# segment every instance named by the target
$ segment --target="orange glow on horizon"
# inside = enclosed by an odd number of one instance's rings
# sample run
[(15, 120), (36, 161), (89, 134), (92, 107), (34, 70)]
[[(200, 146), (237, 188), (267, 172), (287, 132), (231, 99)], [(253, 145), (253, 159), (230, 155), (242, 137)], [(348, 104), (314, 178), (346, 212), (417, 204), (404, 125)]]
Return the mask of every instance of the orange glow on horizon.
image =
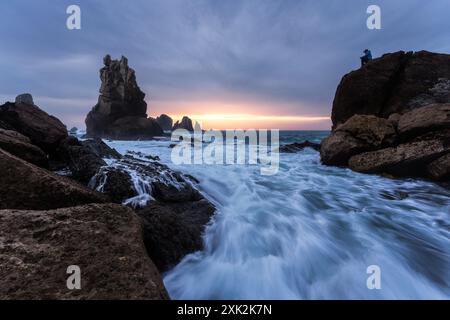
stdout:
[[(323, 129), (328, 129), (330, 125), (330, 116), (288, 116), (266, 115), (242, 114), (223, 114), (215, 113), (213, 114), (186, 114), (194, 121), (192, 122), (198, 121), (203, 129), (252, 129), (286, 129), (284, 130), (307, 129), (311, 130), (316, 127), (318, 130)], [(181, 120), (184, 115), (182, 114), (168, 114), (174, 121)]]

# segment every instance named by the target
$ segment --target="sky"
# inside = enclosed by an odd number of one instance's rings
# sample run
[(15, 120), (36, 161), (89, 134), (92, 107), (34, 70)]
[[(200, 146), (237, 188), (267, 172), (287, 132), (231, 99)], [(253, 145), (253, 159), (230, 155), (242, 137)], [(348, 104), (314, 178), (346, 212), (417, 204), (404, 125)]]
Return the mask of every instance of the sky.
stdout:
[[(0, 103), (13, 100), (17, 94), (30, 92), (38, 106), (61, 119), (69, 127), (84, 128), (84, 117), (96, 103), (100, 86), (99, 73), (104, 55), (108, 53), (117, 59), (124, 54), (129, 60), (129, 64), (136, 72), (138, 84), (146, 94), (149, 117), (165, 113), (177, 119), (186, 114), (201, 122), (203, 127), (220, 129), (239, 128), (326, 130), (331, 127), (330, 114), (336, 88), (343, 75), (359, 67), (362, 51), (369, 47), (375, 57), (388, 52), (426, 50), (450, 54), (450, 0), (371, 0), (229, 0), (225, 1), (207, 0), (68, 0), (15, 0), (0, 2), (0, 40)], [(367, 7), (373, 3), (381, 8), (381, 30), (369, 30), (366, 25)], [(65, 26), (68, 15), (65, 11), (69, 5), (78, 5), (81, 9), (81, 30), (70, 30)]]

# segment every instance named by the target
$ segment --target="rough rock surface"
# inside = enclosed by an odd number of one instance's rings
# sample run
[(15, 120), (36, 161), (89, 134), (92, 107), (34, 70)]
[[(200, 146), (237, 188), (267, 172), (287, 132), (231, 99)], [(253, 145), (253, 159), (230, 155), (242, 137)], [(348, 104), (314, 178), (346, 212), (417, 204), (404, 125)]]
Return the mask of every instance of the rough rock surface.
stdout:
[(207, 200), (203, 200), (180, 203), (168, 203), (154, 202), (142, 209), (137, 210), (138, 215), (141, 217), (144, 223), (144, 241), (150, 256), (154, 262), (161, 271), (165, 271), (179, 262), (185, 255), (202, 249), (203, 245), (202, 239), (202, 235), (206, 226), (214, 213), (215, 209)]
[(88, 137), (100, 137), (118, 139), (145, 139), (162, 133), (161, 129), (154, 119), (147, 118), (147, 105), (144, 99), (145, 95), (140, 89), (136, 81), (135, 71), (129, 67), (127, 58), (122, 56), (120, 60), (112, 60), (108, 54), (104, 59), (104, 66), (100, 71), (101, 87), (98, 102), (87, 116), (86, 120), (87, 134)]
[(324, 139), (321, 144), (321, 148), (322, 160), (324, 164), (337, 165), (346, 165), (350, 157), (359, 153), (387, 146), (393, 143), (396, 138), (396, 131), (394, 126), (390, 121), (370, 115), (355, 115), (343, 124), (338, 126), (330, 137)]
[(29, 138), (24, 136), (16, 131), (0, 129), (0, 148), (24, 160), (34, 164), (41, 167), (48, 167), (48, 159), (46, 154), (38, 147), (32, 144)]
[(168, 131), (172, 130), (173, 124), (173, 120), (168, 115), (164, 114), (163, 114), (156, 118), (156, 121), (164, 131)]
[(400, 117), (398, 124), (398, 131), (401, 136), (406, 137), (415, 136), (419, 134), (442, 129), (450, 128), (450, 103), (446, 104), (435, 104), (416, 109), (406, 113)]
[(450, 178), (450, 153), (447, 154), (431, 162), (427, 167), (427, 171), (428, 175), (434, 179), (439, 181), (444, 180), (449, 180)]
[(67, 129), (63, 123), (56, 118), (49, 115), (38, 107), (34, 105), (21, 103), (15, 104), (9, 102), (0, 107), (0, 121), (6, 123), (16, 131), (28, 137), (34, 145), (38, 146), (47, 153), (52, 153), (59, 143), (68, 136)]
[(144, 222), (144, 228), (145, 242), (149, 255), (161, 271), (165, 271), (178, 262), (186, 255), (202, 248), (202, 235), (205, 225), (209, 222), (215, 211), (214, 206), (208, 201), (195, 189), (191, 182), (195, 180), (173, 171), (166, 166), (156, 161), (144, 161), (128, 155), (108, 167), (102, 168), (93, 181), (92, 188), (104, 192), (115, 202), (129, 204), (136, 208), (136, 212), (141, 216)]
[(71, 180), (57, 175), (14, 156), (0, 148), (0, 209), (20, 209), (43, 210), (75, 206), (90, 203), (101, 203), (106, 201), (106, 197), (87, 188), (82, 186)]
[(399, 52), (386, 55), (369, 63), (365, 66), (344, 76), (338, 87), (334, 101), (332, 114), (333, 130), (330, 136), (321, 142), (321, 159), (324, 164), (346, 166), (356, 171), (374, 173), (388, 173), (395, 176), (425, 177), (437, 180), (449, 179), (447, 171), (449, 167), (445, 162), (450, 151), (448, 147), (450, 139), (450, 55), (432, 53), (423, 51), (414, 53)]
[(184, 129), (191, 132), (195, 130), (194, 129), (192, 121), (189, 117), (185, 116), (184, 116), (181, 121), (176, 121), (173, 127), (172, 131), (179, 129)]
[[(146, 253), (142, 237), (142, 230), (138, 217), (128, 208), (113, 204), (92, 204), (82, 206), (46, 211), (34, 211), (0, 210), (0, 299), (167, 299), (168, 295), (164, 287), (159, 273)], [(67, 268), (71, 265), (77, 265), (81, 272), (81, 290), (71, 290), (67, 289)]]
[(333, 104), (332, 119), (334, 128), (356, 114), (370, 114), (385, 118), (394, 113), (402, 114), (413, 109), (435, 103), (450, 103), (450, 55), (433, 53), (424, 51), (414, 53), (402, 51), (385, 55), (372, 61), (362, 68), (352, 72), (343, 77), (338, 87)]
[(349, 167), (353, 170), (360, 172), (371, 173), (380, 173), (384, 172), (404, 176), (423, 176), (426, 165), (449, 152), (450, 152), (450, 141), (446, 142), (441, 140), (427, 140), (423, 141), (402, 144), (398, 146), (360, 154), (349, 159)]

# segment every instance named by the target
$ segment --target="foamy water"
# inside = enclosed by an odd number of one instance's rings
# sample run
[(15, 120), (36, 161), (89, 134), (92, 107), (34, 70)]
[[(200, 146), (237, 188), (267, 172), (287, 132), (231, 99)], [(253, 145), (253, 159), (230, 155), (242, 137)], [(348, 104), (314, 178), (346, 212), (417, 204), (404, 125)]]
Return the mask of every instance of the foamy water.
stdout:
[[(164, 275), (164, 282), (172, 298), (177, 299), (382, 299), (389, 298), (450, 299), (450, 191), (430, 182), (415, 180), (392, 180), (377, 176), (359, 174), (349, 170), (321, 165), (318, 153), (310, 149), (294, 154), (282, 154), (279, 173), (274, 176), (262, 176), (258, 166), (207, 165), (173, 165), (170, 160), (170, 141), (126, 142), (117, 141), (108, 143), (123, 154), (130, 150), (159, 156), (163, 164), (199, 179), (199, 190), (215, 204), (218, 212), (207, 228), (204, 237), (205, 250), (187, 256), (174, 268)], [(366, 285), (368, 265), (378, 265), (381, 269), (381, 290), (369, 290)], [(291, 133), (293, 139), (299, 141), (312, 133)], [(318, 141), (324, 134), (315, 137)]]

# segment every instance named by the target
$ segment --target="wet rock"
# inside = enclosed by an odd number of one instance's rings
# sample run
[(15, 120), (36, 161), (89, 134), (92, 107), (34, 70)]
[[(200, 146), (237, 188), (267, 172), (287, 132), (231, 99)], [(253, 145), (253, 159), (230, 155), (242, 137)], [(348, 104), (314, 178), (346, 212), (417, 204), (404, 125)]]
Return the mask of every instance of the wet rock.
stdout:
[(320, 150), (323, 163), (329, 165), (347, 165), (348, 159), (352, 156), (364, 152), (391, 145), (396, 139), (396, 131), (393, 124), (386, 119), (380, 118), (370, 115), (355, 115), (335, 129), (330, 136), (322, 141)]
[(24, 160), (34, 164), (41, 167), (48, 167), (48, 159), (46, 154), (38, 147), (32, 144), (29, 138), (24, 136), (16, 131), (0, 129), (0, 148)]
[(167, 131), (171, 131), (173, 126), (173, 120), (168, 115), (164, 114), (163, 114), (156, 118), (156, 121), (162, 129), (162, 130)]
[(426, 175), (426, 168), (427, 164), (444, 155), (450, 151), (450, 143), (440, 140), (427, 140), (423, 141), (402, 144), (397, 147), (393, 147), (365, 153), (359, 154), (349, 159), (349, 167), (353, 170), (366, 173), (380, 173), (384, 172), (393, 174), (397, 176), (422, 176)]
[(435, 160), (429, 164), (428, 164), (427, 168), (427, 172), (430, 177), (435, 180), (441, 181), (450, 179), (450, 153), (447, 154)]
[(448, 128), (450, 128), (450, 104), (434, 104), (419, 108), (418, 108), (406, 113), (400, 117), (398, 124), (398, 132), (403, 137), (410, 137), (432, 131)]
[(153, 202), (144, 208), (137, 210), (138, 215), (142, 218), (144, 226), (144, 240), (148, 253), (160, 271), (165, 271), (179, 262), (187, 254), (203, 249), (202, 235), (206, 226), (216, 210), (206, 199), (197, 201), (178, 203), (169, 203)]
[(282, 146), (279, 148), (279, 152), (284, 153), (295, 153), (301, 151), (306, 148), (311, 148), (317, 151), (321, 150), (320, 149), (320, 144), (311, 142), (307, 140), (306, 141), (299, 143), (296, 142), (294, 143)]
[(0, 148), (0, 209), (20, 209), (43, 210), (75, 206), (90, 203), (101, 203), (107, 200), (104, 195), (94, 192), (71, 180), (57, 175), (14, 156)]
[[(123, 206), (112, 204), (92, 204), (81, 206), (45, 211), (0, 210), (0, 266), (0, 299), (109, 299), (169, 299), (160, 275), (146, 253), (143, 241), (141, 223), (133, 211)], [(66, 285), (68, 276), (67, 269), (71, 265), (77, 265), (81, 272), (81, 290), (69, 290)]]
[(68, 136), (66, 127), (56, 118), (47, 114), (38, 107), (34, 105), (20, 103), (14, 104), (9, 102), (0, 107), (0, 121), (6, 123), (16, 131), (29, 138), (33, 144), (37, 146), (47, 153), (50, 154), (56, 149), (60, 142)]
[(98, 138), (93, 138), (95, 139), (90, 139), (82, 141), (81, 144), (85, 147), (89, 148), (94, 154), (101, 158), (117, 159), (121, 158), (121, 154), (116, 150), (110, 147), (100, 139)]
[(78, 131), (78, 128), (76, 127), (72, 127), (69, 132), (71, 135), (76, 135)]

